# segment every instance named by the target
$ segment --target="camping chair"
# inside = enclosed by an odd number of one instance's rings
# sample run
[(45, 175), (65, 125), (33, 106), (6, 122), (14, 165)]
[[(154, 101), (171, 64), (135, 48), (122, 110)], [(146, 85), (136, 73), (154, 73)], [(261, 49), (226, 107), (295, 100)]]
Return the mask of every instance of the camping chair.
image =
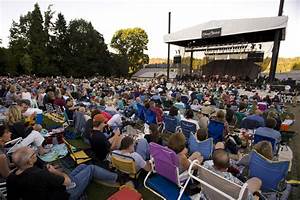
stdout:
[[(188, 172), (191, 179), (198, 181), (201, 185), (201, 192), (210, 200), (244, 200), (248, 199), (248, 192), (247, 183), (245, 183), (241, 186), (224, 178), (221, 176), (201, 166), (197, 160), (196, 160), (192, 162)], [(191, 172), (192, 166), (197, 166), (198, 168), (198, 174), (197, 176), (193, 175), (192, 170)]]
[(261, 189), (263, 193), (270, 192), (282, 192), (285, 188), (286, 184), (286, 180), (285, 179), (287, 175), (289, 166), (289, 161), (272, 161), (267, 159), (255, 151), (252, 151), (250, 155), (249, 168), (249, 178), (253, 177), (257, 177), (258, 178), (262, 181), (262, 185)]
[(181, 100), (184, 104), (188, 104), (189, 98), (188, 96), (183, 95), (181, 96)]
[(195, 129), (197, 129), (196, 124), (183, 120), (181, 120), (180, 125), (182, 133), (185, 135), (187, 142), (189, 138), (191, 133), (194, 134), (195, 134), (197, 130)]
[(124, 155), (118, 153), (112, 152), (111, 160), (112, 164), (119, 172), (123, 173), (128, 174), (130, 178), (132, 178), (136, 180), (141, 171), (141, 169), (138, 171), (137, 172), (135, 161), (133, 157)]
[(190, 199), (184, 192), (190, 179), (189, 176), (185, 181), (180, 181), (179, 168), (179, 163), (178, 158), (175, 152), (166, 147), (159, 145), (155, 143), (150, 143), (150, 154), (154, 162), (153, 169), (147, 175), (144, 181), (144, 186), (152, 192), (157, 195), (163, 199), (173, 200), (177, 199), (177, 200), (181, 199), (182, 200)]
[(136, 113), (138, 118), (143, 121), (145, 121), (145, 107), (142, 105), (138, 103), (137, 106), (137, 113)]
[(213, 138), (209, 138), (205, 140), (200, 142), (196, 140), (195, 136), (192, 133), (189, 138), (188, 143), (189, 153), (191, 154), (195, 152), (200, 152), (201, 154), (204, 158), (206, 160), (210, 159), (210, 158), (212, 155), (214, 147), (213, 140)]
[(59, 106), (54, 104), (54, 109), (57, 114), (62, 114), (63, 113), (61, 107)]
[(239, 127), (240, 127), (242, 121), (246, 116), (246, 114), (241, 112), (237, 112), (235, 113), (236, 121), (236, 126)]
[(74, 152), (73, 148), (75, 148), (72, 145), (63, 138), (63, 142), (65, 143), (69, 153), (70, 153), (70, 155), (74, 162), (78, 165), (84, 163), (85, 163), (91, 160), (91, 158), (82, 150)]
[(251, 129), (253, 130), (258, 128), (260, 126), (258, 121), (250, 119), (245, 118), (241, 121), (240, 128)]
[(164, 115), (163, 126), (164, 124), (163, 128), (163, 132), (174, 133), (175, 133), (177, 128), (178, 128), (177, 123), (178, 125), (178, 121), (176, 117), (168, 115)]
[(23, 138), (19, 137), (17, 138), (6, 143), (5, 142), (5, 147), (7, 151), (6, 150), (6, 155), (8, 155), (12, 153), (18, 149), (19, 145), (23, 140)]
[(272, 145), (272, 147), (273, 155), (277, 155), (280, 147), (280, 143), (276, 143), (276, 140), (275, 139), (270, 137), (264, 136), (258, 134), (254, 134), (254, 139), (252, 144), (254, 145), (255, 144), (261, 141), (269, 141)]
[(66, 128), (70, 126), (72, 127), (74, 124), (73, 120), (70, 120), (66, 112), (66, 111), (63, 112), (64, 118), (64, 125), (63, 123), (64, 128)]
[(47, 113), (51, 113), (55, 112), (55, 110), (52, 104), (48, 103), (50, 104), (45, 104), (46, 111)]
[(144, 113), (145, 115), (145, 121), (148, 125), (153, 124), (157, 124), (156, 113), (151, 110), (152, 109), (147, 109), (147, 111), (146, 109)]
[(1, 182), (0, 185), (0, 199), (3, 200), (1, 199), (5, 200), (7, 197), (7, 193), (6, 182)]
[(213, 141), (216, 145), (216, 143), (221, 141), (223, 140), (224, 124), (224, 123), (216, 121), (217, 120), (210, 120), (208, 126), (208, 136), (213, 138)]

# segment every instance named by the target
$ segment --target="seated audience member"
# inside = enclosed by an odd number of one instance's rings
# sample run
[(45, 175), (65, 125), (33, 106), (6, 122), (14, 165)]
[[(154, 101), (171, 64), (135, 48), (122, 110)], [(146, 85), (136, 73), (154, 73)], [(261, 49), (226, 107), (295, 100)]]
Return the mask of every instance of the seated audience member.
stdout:
[(245, 102), (241, 102), (239, 106), (239, 110), (240, 111), (236, 112), (235, 116), (236, 114), (236, 118), (237, 122), (236, 122), (238, 126), (239, 126), (242, 120), (247, 117), (246, 113), (247, 105)]
[(18, 106), (14, 105), (13, 105), (9, 107), (7, 116), (8, 118), (8, 122), (9, 128), (12, 133), (12, 139), (14, 139), (20, 137), (24, 138), (28, 135), (29, 135), (32, 130), (32, 127), (28, 126), (26, 126), (20, 110)]
[(121, 141), (120, 147), (119, 150), (114, 150), (115, 153), (131, 157), (134, 159), (136, 166), (136, 170), (144, 169), (145, 171), (149, 171), (151, 170), (151, 166), (149, 162), (150, 161), (145, 161), (145, 155), (140, 155), (139, 153), (135, 152), (134, 146), (134, 142), (133, 138), (129, 136), (125, 136)]
[(273, 104), (272, 103), (272, 100), (271, 100), (269, 95), (265, 95), (267, 96), (263, 98), (263, 102), (265, 102), (269, 105)]
[(48, 151), (42, 147), (43, 141), (44, 143), (44, 138), (40, 133), (40, 132), (42, 128), (40, 125), (36, 125), (30, 126), (32, 125), (26, 125), (23, 121), (21, 113), (18, 107), (16, 106), (10, 106), (8, 113), (8, 121), (9, 129), (12, 133), (12, 139), (16, 139), (16, 138), (20, 137), (23, 139), (18, 145), (18, 147), (33, 145), (38, 148), (38, 152), (42, 155)]
[(69, 98), (66, 100), (65, 111), (68, 118), (68, 120), (73, 120), (73, 117), (74, 113), (78, 108), (79, 107), (75, 107), (73, 104), (73, 99)]
[(265, 121), (263, 117), (262, 116), (262, 112), (258, 109), (257, 108), (254, 114), (247, 117), (245, 118), (247, 119), (255, 121), (257, 121), (260, 127), (264, 127), (265, 125)]
[(258, 93), (255, 93), (254, 97), (253, 95), (253, 100), (257, 100), (255, 101), (259, 102), (261, 101), (261, 98)]
[[(266, 141), (261, 141), (259, 142), (253, 146), (253, 149), (258, 153), (266, 158), (270, 160), (274, 160), (272, 146), (270, 142)], [(237, 164), (240, 165), (244, 166), (248, 166), (249, 165), (249, 161), (250, 157), (248, 153), (247, 155), (245, 155), (239, 160)]]
[(180, 94), (176, 94), (176, 103), (175, 101), (174, 106), (180, 110), (181, 109), (185, 109), (185, 105), (181, 100), (181, 95)]
[(216, 114), (216, 118), (215, 116), (214, 120), (220, 122), (224, 124), (224, 130), (223, 135), (224, 137), (227, 136), (228, 132), (229, 134), (229, 127), (228, 123), (225, 118), (225, 114), (223, 110), (218, 110)]
[(83, 137), (86, 139), (87, 139), (87, 141), (89, 140), (92, 133), (93, 127), (93, 120), (94, 116), (101, 113), (100, 111), (96, 109), (97, 110), (93, 110), (91, 113), (91, 118), (86, 121), (86, 125), (84, 130), (85, 130)]
[(230, 125), (234, 126), (236, 122), (235, 116), (235, 112), (232, 110), (230, 105), (227, 105), (226, 112), (226, 116), (225, 118), (229, 125)]
[(279, 131), (275, 130), (276, 124), (277, 123), (275, 119), (273, 118), (267, 118), (266, 121), (266, 127), (260, 127), (257, 129), (256, 130), (255, 134), (263, 136), (268, 137), (275, 139), (277, 145), (278, 144), (279, 144), (281, 140), (281, 135)]
[(188, 109), (185, 114), (185, 119), (182, 120), (187, 121), (189, 121), (187, 122), (193, 123), (196, 125), (196, 129), (197, 131), (200, 127), (198, 121), (194, 120), (193, 117), (194, 119), (194, 114), (193, 110), (189, 109)]
[(13, 102), (15, 102), (19, 99), (21, 98), (17, 95), (16, 90), (17, 90), (15, 85), (11, 85), (9, 88), (9, 91), (6, 93), (5, 98), (6, 102), (9, 102), (11, 104)]
[(171, 106), (169, 112), (169, 116), (174, 117), (177, 119), (177, 125), (180, 125), (180, 122), (181, 118), (178, 112), (178, 108), (174, 107), (176, 106)]
[(5, 143), (9, 142), (11, 139), (11, 131), (10, 133), (8, 127), (4, 126), (5, 125), (0, 125), (0, 183), (4, 182), (6, 178), (9, 174), (10, 173), (9, 164), (9, 160), (6, 155), (4, 149)]
[(157, 124), (150, 124), (149, 128), (150, 132), (150, 134), (146, 134), (144, 137), (147, 141), (148, 143), (152, 142), (162, 145), (162, 138), (160, 136), (159, 128)]
[(113, 136), (109, 138), (105, 135), (105, 133), (107, 126), (104, 122), (105, 122), (105, 118), (102, 114), (98, 114), (94, 116), (93, 121), (93, 128), (92, 133), (90, 137), (90, 141), (91, 147), (93, 151), (96, 155), (99, 160), (102, 161), (106, 159), (110, 151), (118, 148), (120, 143), (121, 138), (119, 129), (115, 130), (114, 136)]
[(168, 147), (174, 151), (177, 155), (179, 160), (179, 173), (181, 173), (185, 171), (189, 168), (191, 161), (196, 160), (198, 160), (202, 164), (203, 158), (199, 152), (195, 152), (190, 156), (188, 158), (188, 151), (186, 147), (186, 141), (185, 136), (181, 133), (176, 133), (171, 135), (168, 141)]
[[(211, 166), (209, 161), (204, 162), (204, 167), (231, 181), (239, 185), (243, 185), (243, 183), (229, 172), (228, 173), (228, 169), (230, 166), (230, 158), (228, 152), (222, 149), (219, 149), (215, 150), (212, 157), (213, 163)], [(249, 193), (249, 198), (247, 199), (254, 199), (253, 193), (254, 194), (256, 194), (260, 189), (262, 184), (261, 180), (255, 177), (247, 180), (247, 181)]]
[(203, 106), (200, 112), (197, 112), (198, 123), (200, 127), (206, 129), (208, 128), (209, 120), (209, 116), (213, 111), (212, 107), (208, 106)]
[(281, 126), (282, 122), (278, 113), (274, 111), (268, 111), (267, 113), (267, 117), (265, 118), (274, 118), (276, 121), (276, 125), (274, 129), (278, 131), (280, 131)]
[(43, 105), (45, 106), (47, 104), (53, 104), (53, 103), (55, 99), (54, 89), (50, 88), (52, 89), (48, 89), (47, 88), (46, 93), (43, 98)]
[(156, 115), (157, 123), (161, 124), (163, 120), (163, 110), (159, 107), (157, 106), (154, 100), (152, 100), (148, 103), (150, 104), (150, 108)]
[(39, 154), (42, 155), (50, 151), (46, 149), (42, 146), (45, 139), (44, 138), (40, 133), (41, 129), (42, 131), (42, 126), (37, 124), (33, 126), (33, 130), (31, 132), (27, 137), (23, 138), (23, 139), (17, 146), (17, 148), (31, 145), (35, 148), (37, 148)]
[(194, 99), (192, 105), (191, 104), (191, 109), (195, 111), (199, 111), (201, 109), (201, 105), (199, 104), (198, 99)]
[(204, 128), (199, 128), (201, 129), (198, 129), (196, 133), (196, 137), (198, 141), (203, 141), (207, 139), (208, 139), (208, 130)]
[(62, 109), (64, 108), (66, 103), (60, 91), (61, 90), (57, 90), (55, 93), (55, 98), (53, 104), (58, 106)]
[(118, 112), (115, 106), (114, 101), (110, 100), (109, 99), (106, 103), (106, 106), (105, 111), (107, 112), (112, 116), (115, 114), (119, 113)]
[(122, 120), (122, 119), (121, 115), (117, 113), (118, 114), (114, 114), (107, 122), (108, 125), (114, 129), (115, 128), (121, 128), (123, 123)]
[(112, 183), (116, 183), (119, 179), (118, 175), (94, 165), (80, 165), (77, 167), (68, 175), (62, 172), (51, 165), (47, 165), (47, 169), (41, 169), (35, 166), (37, 159), (37, 157), (34, 150), (28, 147), (22, 147), (13, 153), (12, 159), (17, 168), (7, 177), (7, 183), (8, 199), (16, 200), (20, 199), (25, 200), (51, 200), (58, 199), (62, 200), (64, 199), (75, 200), (79, 199), (92, 179), (95, 179)]

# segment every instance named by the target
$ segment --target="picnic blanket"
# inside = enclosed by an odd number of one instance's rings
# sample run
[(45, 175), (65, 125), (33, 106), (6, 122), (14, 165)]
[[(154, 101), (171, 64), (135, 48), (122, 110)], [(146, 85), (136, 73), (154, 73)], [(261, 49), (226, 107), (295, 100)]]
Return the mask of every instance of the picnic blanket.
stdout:
[(39, 158), (45, 162), (52, 162), (59, 159), (64, 157), (68, 154), (68, 150), (67, 149), (66, 144), (62, 143), (64, 144), (56, 144), (51, 147), (51, 151), (46, 154), (41, 156), (40, 154), (39, 157)]

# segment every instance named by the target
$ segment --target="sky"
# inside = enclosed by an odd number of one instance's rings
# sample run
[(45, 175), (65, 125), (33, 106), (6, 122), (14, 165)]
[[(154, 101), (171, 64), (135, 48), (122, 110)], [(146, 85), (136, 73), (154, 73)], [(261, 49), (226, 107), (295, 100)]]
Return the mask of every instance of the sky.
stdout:
[[(114, 33), (118, 30), (123, 28), (140, 27), (144, 29), (147, 33), (149, 38), (148, 51), (146, 52), (151, 58), (155, 57), (159, 57), (163, 58), (167, 57), (167, 46), (163, 41), (163, 36), (167, 33), (168, 25), (168, 11), (172, 13), (171, 32), (213, 20), (261, 17), (277, 16), (278, 10), (280, 0), (75, 0), (58, 0), (54, 1), (46, 0), (33, 1), (29, 0), (0, 0), (0, 37), (2, 40), (2, 46), (8, 47), (9, 37), (9, 30), (13, 20), (18, 21), (20, 16), (25, 14), (29, 11), (33, 10), (34, 3), (38, 2), (42, 12), (46, 11), (49, 4), (53, 4), (52, 10), (63, 14), (68, 22), (73, 19), (82, 18), (92, 23), (95, 29), (103, 35), (106, 43), (109, 44)], [(283, 14), (289, 17), (286, 35), (286, 40), (281, 42), (281, 46), (279, 54), (280, 57), (291, 57), (300, 56), (300, 41), (299, 37), (300, 31), (300, 0), (285, 0), (284, 9)], [(175, 55), (175, 50), (179, 48), (171, 45), (171, 56)], [(267, 53), (272, 51), (269, 49)]]

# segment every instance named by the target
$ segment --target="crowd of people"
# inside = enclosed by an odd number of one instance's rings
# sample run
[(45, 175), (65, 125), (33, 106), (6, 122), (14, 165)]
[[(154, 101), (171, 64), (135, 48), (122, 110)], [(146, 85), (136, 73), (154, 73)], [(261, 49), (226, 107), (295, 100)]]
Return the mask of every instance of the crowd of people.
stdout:
[[(153, 169), (149, 147), (151, 142), (166, 146), (175, 152), (179, 161), (179, 172), (183, 173), (189, 169), (191, 161), (196, 160), (206, 168), (217, 173), (223, 177), (240, 185), (247, 181), (249, 192), (249, 199), (257, 199), (262, 198), (260, 191), (262, 182), (257, 176), (246, 180), (243, 174), (249, 163), (249, 151), (254, 150), (269, 160), (276, 160), (277, 145), (282, 141), (280, 131), (282, 122), (286, 119), (293, 119), (293, 115), (283, 103), (283, 93), (266, 88), (262, 90), (239, 82), (225, 79), (204, 81), (194, 80), (176, 80), (168, 82), (164, 80), (141, 81), (124, 79), (96, 77), (92, 79), (81, 79), (60, 77), (42, 78), (30, 76), (20, 77), (0, 77), (1, 121), (0, 130), (0, 182), (6, 182), (8, 199), (80, 199), (91, 180), (98, 180), (110, 183), (118, 183), (123, 184), (129, 180), (128, 175), (112, 170), (110, 158), (112, 153), (120, 156), (124, 155), (133, 158), (138, 170), (150, 171)], [(73, 121), (74, 131), (91, 147), (96, 163), (78, 165), (70, 174), (66, 174), (57, 166), (45, 163), (39, 164), (38, 155), (45, 155), (52, 150), (45, 147), (45, 139), (41, 133), (42, 125), (36, 123), (37, 115), (43, 113), (50, 112), (49, 107), (64, 115), (66, 121)], [(189, 144), (186, 136), (179, 127), (182, 121), (188, 122), (195, 125), (195, 130), (190, 137), (194, 137), (197, 141), (203, 141), (210, 137), (214, 138), (214, 150), (212, 156), (206, 160), (200, 152), (189, 152)], [(271, 138), (277, 142), (273, 147), (270, 141), (264, 140), (252, 145), (244, 138), (236, 138), (231, 135), (236, 129), (255, 126), (255, 134)], [(166, 131), (164, 121), (165, 117), (172, 117), (176, 119), (176, 131), (171, 134)], [(210, 128), (216, 122), (221, 123), (224, 127), (218, 137), (211, 135)], [(131, 130), (128, 126), (139, 129), (143, 132), (143, 137), (136, 138), (127, 132)], [(7, 144), (18, 138), (22, 138), (14, 147), (13, 151), (8, 153)], [(296, 95), (291, 103), (298, 101)], [(234, 137), (235, 143), (231, 142)]]

